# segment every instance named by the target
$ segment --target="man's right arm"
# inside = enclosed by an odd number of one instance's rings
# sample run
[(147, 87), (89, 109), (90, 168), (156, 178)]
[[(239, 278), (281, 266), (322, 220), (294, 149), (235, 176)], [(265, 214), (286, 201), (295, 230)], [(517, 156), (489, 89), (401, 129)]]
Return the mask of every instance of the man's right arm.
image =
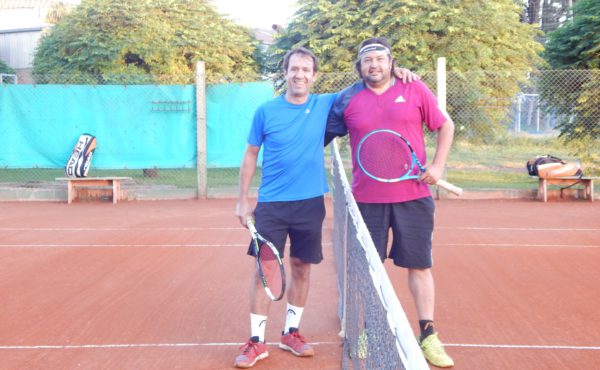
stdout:
[(238, 201), (236, 207), (236, 213), (242, 225), (246, 227), (246, 220), (252, 213), (252, 209), (248, 197), (249, 190), (256, 168), (260, 147), (248, 144), (243, 158), (240, 170)]
[(327, 120), (325, 133), (324, 144), (326, 147), (335, 137), (344, 136), (348, 134), (348, 130), (344, 118), (344, 112), (350, 100), (361, 88), (359, 84), (355, 84), (338, 93), (330, 109)]

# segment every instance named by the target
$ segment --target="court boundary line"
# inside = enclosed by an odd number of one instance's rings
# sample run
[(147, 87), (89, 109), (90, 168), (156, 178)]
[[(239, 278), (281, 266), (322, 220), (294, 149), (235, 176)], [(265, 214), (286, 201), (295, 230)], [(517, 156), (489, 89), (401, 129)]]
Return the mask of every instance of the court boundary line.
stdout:
[(525, 227), (464, 227), (440, 226), (436, 226), (435, 229), (458, 230), (490, 230), (513, 231), (554, 231), (558, 232), (573, 231), (600, 231), (600, 228), (554, 228), (532, 227), (529, 228)]
[(84, 231), (137, 231), (135, 230), (144, 231), (191, 231), (214, 230), (245, 230), (245, 228), (241, 227), (154, 227), (126, 227), (128, 228), (120, 227), (34, 227), (30, 228), (24, 227), (0, 227), (0, 231), (71, 231), (75, 232)]
[[(217, 347), (221, 346), (225, 347), (234, 346), (238, 347), (243, 345), (246, 343), (216, 342), (208, 343), (150, 343), (128, 344), (100, 344), (66, 345), (29, 345), (0, 346), (0, 350), (25, 350), (50, 349), (54, 350), (69, 349), (101, 349), (124, 348), (158, 348), (181, 347)], [(341, 342), (311, 342), (311, 345), (339, 345)], [(278, 347), (278, 343), (267, 343), (267, 346), (271, 346)]]
[(484, 348), (489, 348), (512, 349), (556, 349), (579, 350), (600, 350), (600, 346), (577, 346), (555, 345), (520, 345), (498, 344), (471, 344), (449, 343), (444, 343), (444, 346), (449, 347), (461, 347)]
[(541, 247), (570, 248), (600, 248), (600, 245), (596, 245), (592, 244), (588, 245), (576, 244), (526, 244), (504, 243), (435, 243), (434, 241), (434, 246), (456, 246), (479, 247), (508, 247), (512, 248), (525, 247)]
[[(236, 243), (234, 244), (0, 244), (0, 249), (5, 248), (48, 248), (104, 248), (232, 248), (247, 247), (249, 243)], [(526, 247), (557, 248), (576, 248), (591, 249), (600, 248), (600, 245), (562, 244), (525, 244), (503, 243), (434, 243), (434, 246), (442, 247), (447, 246), (454, 247), (458, 246), (473, 247), (483, 247), (514, 248)], [(330, 247), (333, 242), (326, 242), (321, 244), (325, 247)]]
[[(83, 231), (133, 231), (137, 230), (142, 231), (191, 231), (214, 230), (246, 230), (240, 226), (238, 227), (126, 227), (128, 228), (120, 227), (30, 227), (0, 227), (0, 231), (70, 231), (74, 232)], [(564, 232), (581, 232), (600, 231), (600, 228), (541, 228), (511, 227), (468, 227), (436, 226), (436, 229), (447, 230), (466, 230), (483, 231), (487, 230), (510, 231), (529, 231)]]
[[(0, 244), (0, 248), (76, 248), (210, 248), (214, 247), (218, 248), (225, 247), (230, 247), (234, 248), (243, 247), (248, 247), (249, 243), (238, 244), (236, 244)], [(323, 246), (330, 246), (333, 244), (329, 242), (327, 243), (322, 243)]]
[[(0, 346), (0, 350), (40, 350), (93, 349), (133, 348), (159, 348), (182, 347), (219, 347), (240, 346), (245, 343), (219, 342), (209, 342), (207, 343), (151, 343), (129, 344), (94, 344), (72, 345), (28, 345)], [(514, 349), (569, 350), (581, 350), (600, 351), (600, 346), (578, 346), (556, 345), (538, 345), (484, 344), (454, 343), (445, 343), (446, 347), (490, 348), (499, 349)], [(339, 345), (341, 342), (335, 342), (326, 341), (322, 342), (311, 342), (311, 345)], [(278, 347), (277, 343), (271, 343), (267, 346)]]

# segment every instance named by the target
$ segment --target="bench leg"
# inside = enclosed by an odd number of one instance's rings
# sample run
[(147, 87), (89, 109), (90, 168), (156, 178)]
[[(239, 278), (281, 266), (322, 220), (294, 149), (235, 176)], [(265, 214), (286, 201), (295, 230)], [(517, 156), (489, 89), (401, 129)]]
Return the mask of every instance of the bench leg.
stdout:
[(544, 179), (540, 178), (538, 184), (538, 198), (544, 202), (547, 202), (547, 183), (546, 179)]
[(116, 204), (118, 200), (120, 191), (120, 181), (118, 180), (112, 180), (112, 184), (113, 200), (113, 204)]
[(68, 204), (71, 204), (74, 198), (74, 194), (76, 190), (75, 190), (72, 182), (68, 180), (67, 185), (67, 198)]

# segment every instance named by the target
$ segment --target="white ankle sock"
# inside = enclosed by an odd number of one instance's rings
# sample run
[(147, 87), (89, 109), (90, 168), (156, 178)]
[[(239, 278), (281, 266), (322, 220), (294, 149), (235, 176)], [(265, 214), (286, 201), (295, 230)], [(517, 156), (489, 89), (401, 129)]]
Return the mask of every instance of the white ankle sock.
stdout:
[(267, 316), (255, 314), (250, 313), (251, 329), (251, 337), (258, 336), (260, 342), (265, 342), (265, 332), (267, 321)]
[(286, 320), (284, 330), (284, 334), (288, 334), (291, 327), (298, 328), (300, 323), (301, 318), (303, 311), (304, 307), (297, 307), (292, 305), (288, 303), (287, 306)]

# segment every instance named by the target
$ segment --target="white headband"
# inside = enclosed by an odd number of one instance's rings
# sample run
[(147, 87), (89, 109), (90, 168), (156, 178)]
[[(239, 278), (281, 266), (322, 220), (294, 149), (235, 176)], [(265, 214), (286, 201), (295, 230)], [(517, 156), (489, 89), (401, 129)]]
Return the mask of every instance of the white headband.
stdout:
[(389, 55), (391, 55), (390, 49), (387, 47), (381, 44), (368, 44), (370, 45), (366, 45), (360, 49), (358, 53), (358, 57), (360, 58), (365, 54), (374, 51), (384, 51)]

